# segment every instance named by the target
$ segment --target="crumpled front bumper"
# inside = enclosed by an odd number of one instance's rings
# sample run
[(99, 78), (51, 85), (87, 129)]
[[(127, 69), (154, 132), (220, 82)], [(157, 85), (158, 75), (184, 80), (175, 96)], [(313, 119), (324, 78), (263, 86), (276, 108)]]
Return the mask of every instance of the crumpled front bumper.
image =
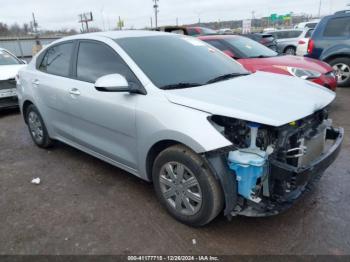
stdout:
[(266, 202), (261, 205), (257, 205), (256, 203), (247, 203), (246, 208), (236, 212), (232, 211), (235, 215), (254, 216), (269, 216), (278, 214), (288, 209), (306, 192), (310, 191), (315, 183), (315, 182), (319, 180), (323, 173), (335, 160), (340, 153), (344, 135), (344, 128), (329, 128), (326, 133), (326, 140), (334, 141), (332, 145), (318, 158), (313, 161), (308, 165), (300, 168), (288, 165), (274, 160), (270, 161), (270, 179), (273, 179), (283, 181), (289, 181), (294, 184), (295, 189), (287, 192), (278, 198)]
[(227, 167), (227, 163), (225, 155), (231, 148), (225, 148), (211, 152), (206, 153), (205, 158), (209, 167), (220, 182), (222, 187), (225, 198), (225, 207), (224, 214), (229, 217), (239, 215), (255, 217), (269, 216), (278, 214), (290, 208), (304, 193), (309, 191), (317, 180), (320, 178), (323, 173), (334, 161), (340, 153), (344, 135), (344, 128), (328, 128), (326, 134), (326, 140), (333, 141), (333, 144), (319, 157), (306, 166), (299, 168), (274, 160), (269, 161), (270, 170), (269, 175), (271, 179), (283, 181), (291, 181), (294, 185), (294, 189), (289, 192), (286, 192), (278, 198), (273, 197), (266, 199), (260, 203), (255, 203), (248, 200), (244, 199), (238, 195), (236, 176), (234, 172), (230, 171)]

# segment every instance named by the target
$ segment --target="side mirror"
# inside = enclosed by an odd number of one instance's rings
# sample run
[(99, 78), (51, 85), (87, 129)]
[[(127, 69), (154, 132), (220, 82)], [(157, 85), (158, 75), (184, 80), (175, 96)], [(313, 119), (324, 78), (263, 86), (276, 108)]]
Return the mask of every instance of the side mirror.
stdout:
[(95, 83), (95, 87), (98, 91), (111, 92), (130, 92), (131, 90), (127, 81), (125, 77), (119, 74), (110, 74), (101, 77), (97, 79)]

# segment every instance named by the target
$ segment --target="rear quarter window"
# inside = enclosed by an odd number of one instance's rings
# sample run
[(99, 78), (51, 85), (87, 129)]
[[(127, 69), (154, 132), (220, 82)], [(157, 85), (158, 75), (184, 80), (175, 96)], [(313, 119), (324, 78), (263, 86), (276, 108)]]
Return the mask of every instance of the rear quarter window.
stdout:
[(329, 20), (326, 26), (324, 31), (323, 36), (328, 37), (349, 37), (350, 35), (350, 17), (340, 17), (336, 18), (333, 18)]

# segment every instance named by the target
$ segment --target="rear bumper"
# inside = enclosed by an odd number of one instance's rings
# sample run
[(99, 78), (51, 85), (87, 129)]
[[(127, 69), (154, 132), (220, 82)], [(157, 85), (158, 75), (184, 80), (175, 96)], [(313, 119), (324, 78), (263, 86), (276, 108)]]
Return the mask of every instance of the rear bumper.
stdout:
[(257, 217), (258, 216), (269, 216), (278, 214), (290, 208), (304, 193), (309, 191), (317, 180), (320, 178), (323, 173), (334, 161), (340, 153), (342, 142), (343, 142), (344, 132), (343, 128), (336, 129), (328, 129), (326, 135), (326, 139), (335, 142), (320, 157), (313, 161), (307, 166), (299, 168), (276, 161), (270, 161), (270, 178), (275, 180), (286, 181), (294, 184), (294, 190), (286, 192), (278, 197), (276, 198), (270, 199), (258, 204), (254, 203), (247, 203), (244, 209), (238, 211), (233, 211), (231, 215), (240, 215)]

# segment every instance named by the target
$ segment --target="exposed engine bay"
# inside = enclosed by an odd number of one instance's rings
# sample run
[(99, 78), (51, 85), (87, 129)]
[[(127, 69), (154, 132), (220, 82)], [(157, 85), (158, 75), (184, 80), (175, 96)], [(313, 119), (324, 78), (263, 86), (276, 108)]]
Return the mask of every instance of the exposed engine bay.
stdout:
[[(237, 195), (234, 199), (235, 203), (231, 205), (230, 215), (263, 216), (276, 214), (289, 207), (294, 200), (298, 198), (317, 177), (333, 162), (340, 150), (343, 134), (343, 129), (334, 129), (331, 121), (328, 117), (328, 108), (324, 108), (307, 117), (279, 127), (273, 127), (227, 117), (213, 115), (210, 120), (218, 131), (234, 144), (222, 155), (226, 160), (229, 171), (234, 177), (233, 185)], [(226, 214), (230, 209), (225, 209)]]

